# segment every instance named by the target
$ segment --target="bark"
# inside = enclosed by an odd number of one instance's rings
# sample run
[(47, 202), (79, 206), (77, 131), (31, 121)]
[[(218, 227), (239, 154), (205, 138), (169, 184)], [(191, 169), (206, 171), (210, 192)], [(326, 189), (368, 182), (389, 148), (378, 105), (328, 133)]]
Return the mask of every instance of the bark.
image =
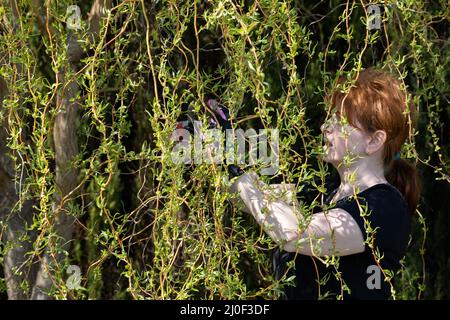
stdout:
[[(75, 157), (78, 153), (78, 144), (76, 130), (78, 115), (79, 104), (75, 99), (79, 89), (75, 79), (67, 77), (68, 69), (75, 70), (76, 65), (81, 59), (83, 52), (75, 33), (71, 33), (68, 38), (69, 51), (67, 64), (57, 72), (60, 85), (56, 98), (56, 105), (59, 111), (56, 115), (53, 130), (56, 169), (55, 182), (57, 186), (52, 207), (54, 221), (53, 230), (56, 235), (54, 241), (50, 241), (50, 246), (40, 259), (39, 267), (33, 266), (26, 253), (32, 251), (32, 245), (35, 235), (31, 234), (29, 240), (23, 241), (22, 236), (28, 232), (27, 228), (33, 222), (32, 201), (26, 201), (18, 211), (17, 206), (19, 198), (13, 178), (15, 174), (14, 161), (7, 155), (12, 151), (7, 148), (8, 126), (7, 117), (3, 117), (0, 130), (0, 219), (4, 222), (5, 228), (2, 232), (2, 242), (11, 244), (11, 249), (5, 253), (4, 271), (9, 299), (25, 299), (30, 297), (28, 290), (22, 290), (20, 285), (28, 283), (32, 286), (31, 299), (47, 299), (51, 298), (48, 294), (52, 288), (51, 272), (63, 262), (64, 257), (57, 248), (65, 251), (69, 250), (74, 227), (74, 217), (68, 210), (68, 204), (77, 194), (77, 180), (78, 172), (72, 164)], [(104, 7), (111, 8), (112, 0), (95, 0), (89, 13), (90, 35), (93, 40), (97, 38), (100, 27), (100, 20), (104, 14)], [(58, 35), (50, 23), (48, 15), (44, 14), (44, 4), (37, 0), (30, 2), (43, 36), (49, 36), (58, 39)], [(20, 14), (16, 1), (11, 0), (10, 4), (13, 12), (13, 19), (9, 32), (15, 32), (19, 26), (17, 22)], [(7, 94), (7, 83), (0, 78), (0, 93), (1, 101)]]
[[(68, 209), (68, 203), (70, 199), (76, 196), (78, 170), (71, 164), (78, 153), (78, 142), (76, 132), (76, 125), (79, 107), (78, 102), (70, 100), (75, 98), (78, 91), (78, 86), (75, 82), (71, 82), (62, 90), (58, 94), (57, 101), (57, 106), (61, 108), (56, 116), (53, 131), (56, 166), (56, 175), (55, 180), (57, 186), (52, 207), (54, 217), (54, 223), (53, 228), (58, 238), (50, 241), (52, 248), (42, 257), (40, 266), (32, 294), (31, 299), (42, 300), (51, 299), (49, 293), (53, 283), (51, 275), (52, 271), (59, 267), (64, 258), (62, 251), (68, 251), (70, 247), (74, 226), (74, 217)], [(60, 79), (64, 80), (64, 72), (60, 72)]]
[[(53, 248), (42, 257), (32, 294), (31, 299), (42, 300), (52, 299), (49, 294), (53, 284), (51, 275), (54, 270), (59, 267), (64, 258), (60, 249), (68, 252), (74, 229), (74, 217), (68, 209), (68, 201), (77, 196), (77, 182), (78, 170), (71, 164), (78, 153), (78, 143), (76, 131), (76, 126), (78, 115), (79, 104), (75, 99), (79, 89), (75, 79), (69, 81), (66, 68), (59, 71), (58, 77), (62, 84), (57, 96), (57, 106), (58, 110), (53, 130), (56, 167), (56, 180), (57, 190), (52, 208), (55, 219), (53, 227), (57, 237), (52, 243)], [(100, 21), (104, 12), (104, 5), (111, 7), (111, 1), (95, 0), (90, 13), (90, 33), (94, 39), (98, 36)], [(82, 55), (75, 34), (70, 34), (68, 41), (68, 67), (74, 70)]]
[[(28, 230), (28, 226), (32, 223), (33, 214), (31, 201), (26, 201), (21, 205), (14, 181), (14, 163), (8, 155), (13, 152), (7, 148), (7, 130), (8, 126), (7, 122), (4, 118), (0, 130), (0, 219), (5, 227), (1, 232), (1, 240), (8, 248), (5, 253), (4, 262), (4, 270), (7, 292), (9, 299), (27, 299), (29, 290), (21, 289), (21, 284), (32, 283), (35, 275), (35, 269), (30, 260), (25, 254), (32, 250), (32, 242), (35, 237), (35, 233)], [(6, 84), (3, 79), (0, 79), (0, 86), (2, 87), (0, 101), (2, 104), (6, 91)]]
[[(33, 265), (32, 257), (27, 255), (33, 248), (33, 241), (35, 237), (35, 233), (28, 230), (27, 228), (32, 222), (32, 201), (26, 201), (23, 206), (18, 212), (0, 213), (4, 218), (6, 227), (3, 233), (2, 241), (8, 244), (9, 248), (5, 254), (4, 261), (4, 272), (7, 289), (8, 298), (12, 300), (19, 300), (28, 299), (30, 295), (30, 289), (29, 285), (34, 282), (36, 271), (35, 265)], [(13, 208), (17, 202), (18, 198), (13, 189), (11, 192), (0, 197), (0, 202), (1, 208)], [(31, 239), (25, 240), (27, 236)]]
[[(19, 156), (7, 147), (7, 140), (9, 127), (8, 118), (6, 114), (8, 110), (4, 110), (3, 101), (9, 95), (7, 82), (0, 76), (0, 113), (4, 114), (0, 121), (0, 220), (4, 226), (0, 233), (2, 242), (7, 248), (4, 257), (4, 272), (7, 292), (9, 299), (28, 299), (30, 288), (25, 286), (34, 282), (36, 272), (36, 268), (31, 259), (26, 253), (32, 251), (32, 244), (35, 237), (35, 232), (28, 230), (28, 226), (32, 223), (33, 217), (32, 201), (19, 202), (19, 191), (14, 181), (15, 173), (15, 164), (10, 155)], [(15, 1), (10, 1), (13, 14), (12, 21), (4, 21), (9, 23), (5, 24), (2, 32), (9, 32), (14, 33), (20, 27), (17, 22), (19, 13)], [(16, 68), (18, 78), (22, 77), (22, 66), (17, 63)], [(2, 52), (1, 59), (1, 64), (8, 64), (7, 55)]]

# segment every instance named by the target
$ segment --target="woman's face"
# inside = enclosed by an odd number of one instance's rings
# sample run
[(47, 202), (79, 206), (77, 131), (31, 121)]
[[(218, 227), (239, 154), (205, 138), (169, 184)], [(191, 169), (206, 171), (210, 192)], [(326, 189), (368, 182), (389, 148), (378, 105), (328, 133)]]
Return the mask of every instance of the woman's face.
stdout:
[(350, 166), (354, 161), (366, 156), (366, 148), (368, 140), (368, 135), (362, 130), (351, 125), (344, 119), (342, 119), (335, 111), (331, 116), (321, 127), (321, 129), (324, 135), (324, 156), (323, 160), (330, 163), (334, 166), (337, 167), (343, 164), (346, 166)]

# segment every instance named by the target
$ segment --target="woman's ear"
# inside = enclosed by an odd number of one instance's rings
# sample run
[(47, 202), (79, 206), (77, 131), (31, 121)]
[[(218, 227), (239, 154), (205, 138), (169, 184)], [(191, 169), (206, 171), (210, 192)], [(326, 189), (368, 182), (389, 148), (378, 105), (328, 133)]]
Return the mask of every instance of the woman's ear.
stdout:
[(366, 151), (367, 155), (370, 155), (376, 152), (381, 149), (386, 141), (387, 137), (386, 131), (382, 130), (378, 130), (371, 134), (370, 133), (369, 141), (366, 147)]

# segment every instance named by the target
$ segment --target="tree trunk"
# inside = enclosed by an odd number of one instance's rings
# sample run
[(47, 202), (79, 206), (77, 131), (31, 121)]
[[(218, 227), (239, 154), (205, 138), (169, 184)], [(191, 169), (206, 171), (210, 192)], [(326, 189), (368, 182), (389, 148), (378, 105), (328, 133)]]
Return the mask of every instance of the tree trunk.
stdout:
[[(79, 90), (76, 78), (68, 80), (66, 75), (68, 70), (63, 69), (58, 72), (58, 78), (62, 85), (57, 96), (57, 107), (59, 111), (56, 116), (53, 131), (56, 167), (56, 190), (52, 207), (54, 218), (53, 228), (58, 238), (48, 243), (56, 250), (54, 252), (51, 247), (49, 252), (45, 253), (42, 259), (32, 294), (31, 299), (36, 300), (46, 300), (51, 298), (49, 294), (53, 283), (51, 275), (54, 270), (59, 267), (64, 258), (63, 252), (69, 251), (74, 229), (74, 218), (73, 213), (69, 212), (68, 203), (77, 196), (78, 170), (74, 167), (72, 162), (78, 153), (77, 124), (79, 104), (75, 99)], [(93, 3), (90, 13), (90, 32), (93, 39), (97, 38), (100, 27), (100, 20), (104, 14), (104, 7), (111, 7), (111, 0), (102, 1), (97, 0)], [(71, 34), (68, 40), (68, 67), (74, 70), (82, 55), (75, 35)]]
[[(49, 274), (58, 267), (64, 258), (62, 253), (69, 250), (74, 227), (74, 217), (68, 208), (68, 204), (71, 198), (76, 196), (78, 170), (71, 164), (78, 153), (78, 143), (76, 131), (76, 125), (79, 107), (78, 102), (70, 101), (75, 98), (78, 91), (78, 85), (73, 80), (58, 93), (57, 102), (57, 108), (60, 109), (56, 116), (53, 131), (56, 166), (56, 190), (52, 207), (54, 218), (53, 230), (58, 237), (49, 242), (52, 248), (43, 256), (32, 293), (31, 299), (44, 300), (51, 298), (48, 294), (52, 286), (52, 280)], [(65, 79), (64, 72), (60, 72), (61, 83), (65, 83)]]
[[(0, 233), (2, 242), (7, 245), (8, 248), (5, 253), (4, 262), (4, 272), (8, 297), (14, 300), (28, 298), (30, 289), (25, 286), (34, 283), (36, 268), (26, 253), (31, 251), (36, 233), (27, 229), (32, 223), (33, 218), (32, 201), (27, 201), (20, 203), (19, 198), (13, 178), (15, 174), (14, 162), (9, 156), (12, 152), (7, 146), (7, 141), (9, 124), (5, 115), (0, 120), (1, 125), (0, 128), (0, 220), (5, 227)], [(3, 102), (8, 94), (8, 89), (7, 84), (4, 79), (0, 77), (0, 113), (4, 114)], [(20, 64), (17, 68), (20, 76), (21, 70)]]

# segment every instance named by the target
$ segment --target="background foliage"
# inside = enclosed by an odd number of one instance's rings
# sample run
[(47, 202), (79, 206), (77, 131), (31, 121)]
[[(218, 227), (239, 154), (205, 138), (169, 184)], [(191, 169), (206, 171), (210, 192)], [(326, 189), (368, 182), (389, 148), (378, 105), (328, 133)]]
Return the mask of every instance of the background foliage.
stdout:
[[(209, 114), (204, 103), (214, 97), (229, 108), (236, 127), (280, 129), (280, 171), (276, 176), (264, 178), (269, 182), (296, 183), (304, 212), (308, 214), (319, 201), (309, 202), (325, 191), (325, 182), (337, 175), (321, 161), (322, 141), (319, 131), (328, 111), (322, 99), (339, 75), (373, 66), (385, 68), (402, 79), (414, 97), (420, 113), (418, 128), (405, 145), (402, 156), (417, 163), (422, 179), (423, 193), (407, 257), (395, 284), (395, 299), (450, 299), (449, 206), (446, 200), (450, 194), (449, 87), (448, 5), (446, 1), (381, 1), (381, 29), (368, 30), (366, 1), (314, 1), (272, 0), (240, 1), (223, 0), (207, 1), (148, 0), (112, 1), (75, 1), (3, 0), (1, 7), (0, 69), (1, 87), (0, 174), (1, 264), (0, 292), (4, 298), (111, 299), (231, 299), (278, 298), (281, 288), (293, 279), (274, 280), (271, 260), (274, 244), (250, 218), (228, 202), (226, 173), (221, 165), (201, 164), (180, 166), (172, 163), (170, 136), (178, 122), (190, 116), (206, 124)], [(81, 29), (68, 29), (67, 19), (73, 18), (73, 11), (66, 11), (71, 4), (80, 6)], [(71, 290), (69, 265), (81, 267), (81, 286)]]

